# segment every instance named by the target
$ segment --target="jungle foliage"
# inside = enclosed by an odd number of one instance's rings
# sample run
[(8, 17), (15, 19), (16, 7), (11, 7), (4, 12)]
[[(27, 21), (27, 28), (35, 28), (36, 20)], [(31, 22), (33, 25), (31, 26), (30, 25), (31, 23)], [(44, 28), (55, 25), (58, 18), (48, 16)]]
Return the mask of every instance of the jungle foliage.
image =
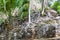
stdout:
[[(29, 2), (29, 0), (0, 0), (0, 10), (1, 14), (0, 12), (1, 15), (3, 11), (4, 14), (8, 14), (9, 18), (12, 16), (11, 11), (15, 9), (17, 6), (19, 9), (18, 14), (19, 12), (18, 18), (21, 20), (25, 17), (29, 16), (28, 15)], [(2, 20), (3, 20), (3, 19), (2, 18)]]
[(55, 2), (54, 3), (51, 7), (53, 9), (57, 11), (59, 15), (60, 13), (60, 0), (58, 0)]

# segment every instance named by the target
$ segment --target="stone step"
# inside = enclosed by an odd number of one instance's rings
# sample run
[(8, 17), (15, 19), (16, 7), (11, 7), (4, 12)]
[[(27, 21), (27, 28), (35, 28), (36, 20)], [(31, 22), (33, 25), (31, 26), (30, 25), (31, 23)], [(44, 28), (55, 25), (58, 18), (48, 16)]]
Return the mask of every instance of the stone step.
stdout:
[(58, 37), (48, 38), (51, 40), (60, 40), (60, 36), (56, 36)]

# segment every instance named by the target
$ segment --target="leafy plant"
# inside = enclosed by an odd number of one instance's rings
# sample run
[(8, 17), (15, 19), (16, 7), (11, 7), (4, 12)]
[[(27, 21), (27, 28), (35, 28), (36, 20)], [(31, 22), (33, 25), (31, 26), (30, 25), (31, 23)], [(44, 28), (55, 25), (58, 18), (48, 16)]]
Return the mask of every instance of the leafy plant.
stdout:
[(55, 2), (54, 3), (51, 7), (53, 9), (57, 11), (59, 15), (60, 13), (60, 0), (58, 0)]
[[(12, 16), (11, 12), (11, 8), (12, 10), (15, 9), (17, 6), (19, 8), (19, 12), (18, 10), (19, 14), (18, 17), (20, 20), (25, 19), (23, 18), (28, 16), (28, 14), (29, 2), (29, 0), (0, 0), (0, 13), (2, 11), (3, 12), (8, 14), (9, 18)], [(8, 12), (9, 13), (7, 13), (7, 12)]]

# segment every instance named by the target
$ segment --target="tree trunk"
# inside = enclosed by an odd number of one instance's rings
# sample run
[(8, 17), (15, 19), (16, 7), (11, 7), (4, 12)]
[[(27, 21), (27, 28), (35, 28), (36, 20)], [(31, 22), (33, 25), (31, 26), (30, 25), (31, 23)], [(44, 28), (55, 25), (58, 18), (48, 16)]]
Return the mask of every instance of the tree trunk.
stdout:
[(44, 14), (44, 10), (47, 6), (47, 0), (43, 0), (42, 5), (42, 16)]

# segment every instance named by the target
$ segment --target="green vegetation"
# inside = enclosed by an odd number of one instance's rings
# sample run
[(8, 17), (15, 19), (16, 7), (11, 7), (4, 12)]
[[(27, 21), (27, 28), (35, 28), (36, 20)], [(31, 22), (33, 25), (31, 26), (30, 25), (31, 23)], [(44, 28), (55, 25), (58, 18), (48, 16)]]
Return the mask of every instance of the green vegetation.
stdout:
[(57, 11), (59, 15), (60, 13), (60, 0), (58, 0), (55, 2), (54, 3), (51, 7), (53, 9)]
[[(19, 13), (18, 17), (20, 20), (25, 19), (23, 18), (28, 16), (28, 14), (29, 2), (29, 0), (0, 0), (0, 12), (2, 12), (5, 14), (8, 14), (9, 18), (13, 15), (11, 14), (12, 10), (14, 10), (17, 6), (19, 9), (18, 13)], [(2, 13), (0, 13), (0, 14), (1, 14)], [(1, 22), (0, 21), (0, 23), (1, 23)]]

